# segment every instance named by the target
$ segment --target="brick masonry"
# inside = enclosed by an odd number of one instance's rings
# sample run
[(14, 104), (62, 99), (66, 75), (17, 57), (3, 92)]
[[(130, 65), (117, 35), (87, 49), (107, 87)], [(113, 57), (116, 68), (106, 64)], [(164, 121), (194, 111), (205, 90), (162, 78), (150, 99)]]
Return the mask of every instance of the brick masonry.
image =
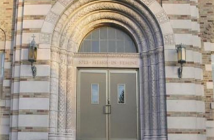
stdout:
[[(213, 63), (211, 59), (211, 55), (213, 55), (213, 49), (214, 46), (209, 46), (211, 47), (207, 48), (207, 44), (212, 43), (214, 43), (214, 1), (212, 0), (199, 0), (200, 25), (201, 35), (200, 33), (202, 40), (202, 48), (203, 64), (203, 68), (204, 73), (203, 75), (204, 79), (204, 83), (205, 103), (205, 114), (207, 122), (207, 124), (214, 121), (214, 113), (213, 109), (210, 108), (212, 102), (214, 102), (214, 97), (213, 89), (212, 85), (210, 88), (210, 84), (213, 85), (213, 78), (212, 78), (214, 75), (212, 75), (213, 67)], [(213, 140), (214, 138), (214, 136), (208, 133), (214, 131), (214, 126), (211, 127), (207, 125), (207, 130), (208, 134), (207, 139), (209, 140)], [(211, 69), (207, 67), (212, 67)]]
[[(11, 81), (11, 62), (12, 58), (11, 51), (11, 42), (13, 37), (14, 31), (14, 25), (13, 27), (14, 20), (13, 15), (14, 17), (14, 1), (12, 0), (1, 0), (0, 3), (0, 28), (2, 28), (6, 33), (6, 41), (5, 60), (4, 76), (3, 80), (0, 83), (6, 83), (4, 82), (10, 83)], [(1, 89), (0, 94), (1, 98), (0, 103), (0, 126), (1, 124), (0, 131), (0, 139), (3, 140), (8, 140), (9, 138), (10, 122), (9, 124), (10, 114), (10, 107), (9, 103), (11, 96), (11, 88), (10, 84), (3, 84), (3, 86)], [(0, 51), (4, 51), (4, 43), (5, 41), (4, 36), (4, 35), (1, 30), (0, 33)]]
[[(197, 43), (197, 45), (192, 42), (189, 44), (185, 44), (188, 51), (197, 56), (201, 56), (202, 62), (197, 61), (189, 58), (187, 63), (185, 65), (186, 70), (193, 69), (194, 71), (199, 70), (203, 70), (195, 75), (203, 75), (198, 77), (189, 73), (185, 74), (183, 79), (177, 79), (176, 70), (179, 65), (177, 64), (176, 59), (171, 57), (170, 61), (166, 61), (166, 65), (170, 70), (174, 69), (174, 73), (170, 74), (167, 73), (167, 78), (166, 80), (167, 84), (182, 85), (193, 85), (202, 88), (204, 95), (197, 95), (193, 92), (183, 93), (186, 91), (178, 91), (182, 94), (176, 93), (167, 93), (168, 106), (177, 102), (176, 106), (182, 106), (183, 101), (198, 103), (205, 103), (205, 112), (196, 110), (187, 111), (180, 109), (179, 111), (173, 108), (167, 112), (167, 117), (169, 118), (169, 126), (173, 127), (168, 128), (169, 140), (181, 139), (187, 134), (204, 136), (199, 140), (213, 140), (214, 136), (206, 136), (207, 132), (209, 132), (211, 127), (207, 128), (175, 128), (171, 124), (170, 120), (176, 118), (176, 122), (181, 120), (190, 118), (205, 119), (207, 122), (214, 121), (214, 114), (212, 109), (210, 109), (210, 103), (214, 101), (213, 92), (213, 88), (207, 88), (208, 83), (213, 83), (212, 78), (212, 72), (206, 69), (206, 65), (211, 65), (211, 56), (214, 52), (212, 49), (208, 51), (204, 49), (204, 42), (214, 43), (214, 1), (212, 0), (189, 0), (162, 0), (158, 0), (159, 3), (162, 3), (167, 13), (167, 7), (166, 6), (171, 4), (180, 6), (181, 5), (197, 8), (199, 9), (199, 17), (194, 16), (189, 13), (185, 14), (174, 13), (169, 11), (168, 16), (171, 21), (176, 20), (185, 21), (183, 20), (188, 20), (192, 23), (200, 24), (200, 31), (190, 28), (178, 27), (173, 27), (174, 33), (177, 35), (193, 35), (202, 39), (201, 48)], [(1, 0), (0, 5), (0, 27), (6, 31), (7, 35), (7, 46), (5, 62), (6, 62), (4, 82), (7, 83), (21, 83), (25, 81), (42, 82), (49, 81), (49, 75), (42, 75), (34, 79), (28, 75), (14, 75), (11, 79), (11, 64), (14, 69), (18, 68), (22, 65), (29, 65), (29, 63), (25, 60), (16, 59), (12, 65), (12, 57), (14, 53), (18, 54), (22, 51), (25, 51), (28, 44), (27, 41), (21, 44), (16, 43), (13, 51), (10, 50), (11, 46), (11, 41), (13, 41), (13, 35), (17, 38), (28, 33), (33, 34), (40, 33), (40, 28), (38, 24), (34, 27), (24, 27), (23, 30), (17, 29), (17, 32), (14, 32), (13, 20), (18, 24), (27, 22), (25, 21), (41, 21), (41, 24), (46, 17), (45, 12), (38, 15), (33, 13), (29, 14), (26, 11), (25, 15), (16, 17), (14, 15), (14, 5), (13, 0)], [(15, 117), (18, 115), (23, 116), (34, 117), (34, 115), (44, 117), (49, 115), (48, 108), (32, 109), (28, 109), (26, 108), (18, 110), (14, 108), (11, 110), (9, 102), (12, 98), (14, 102), (17, 99), (25, 101), (25, 99), (41, 101), (40, 99), (48, 99), (49, 95), (48, 92), (29, 93), (24, 91), (18, 94), (20, 95), (12, 94), (10, 84), (5, 84), (3, 91), (4, 98), (1, 102), (1, 117), (4, 123), (1, 122), (2, 125), (0, 135), (1, 140), (9, 140), (9, 134), (12, 130), (15, 135), (19, 132), (37, 132), (48, 133), (48, 126), (40, 127), (29, 127), (13, 125), (10, 129), (9, 119), (10, 115)], [(29, 6), (34, 5), (46, 6), (50, 5), (50, 7), (56, 4), (56, 0), (39, 0), (35, 1), (31, 0), (26, 0), (24, 3), (20, 2), (16, 5), (19, 9), (26, 8)], [(50, 65), (49, 60), (39, 60), (36, 65), (46, 66)], [(0, 41), (4, 41), (2, 32), (0, 34)], [(179, 44), (180, 39), (178, 36), (176, 44)]]

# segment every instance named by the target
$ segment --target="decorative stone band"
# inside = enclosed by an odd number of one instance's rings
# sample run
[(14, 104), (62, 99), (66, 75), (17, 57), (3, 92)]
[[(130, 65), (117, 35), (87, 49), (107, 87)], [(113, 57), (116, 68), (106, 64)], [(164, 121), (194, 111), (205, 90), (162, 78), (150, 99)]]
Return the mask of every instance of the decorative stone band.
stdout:
[(168, 111), (167, 114), (168, 117), (193, 117), (202, 118), (206, 118), (205, 113), (195, 112), (173, 112), (175, 111), (172, 112)]
[(206, 129), (168, 129), (168, 134), (206, 134)]
[(200, 85), (204, 85), (204, 81), (200, 79), (192, 78), (182, 78), (181, 80), (177, 78), (166, 78), (166, 83), (178, 83), (176, 84), (181, 83), (192, 83)]

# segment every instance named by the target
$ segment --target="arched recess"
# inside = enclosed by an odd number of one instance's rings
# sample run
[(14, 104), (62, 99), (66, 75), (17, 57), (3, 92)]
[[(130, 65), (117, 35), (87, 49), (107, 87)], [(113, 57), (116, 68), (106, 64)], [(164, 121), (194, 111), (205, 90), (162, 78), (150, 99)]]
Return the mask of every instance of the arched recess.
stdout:
[(42, 28), (40, 38), (40, 46), (50, 47), (51, 51), (51, 68), (50, 111), (50, 128), (49, 139), (75, 139), (76, 132), (76, 88), (74, 83), (76, 82), (76, 69), (73, 65), (73, 60), (74, 54), (78, 52), (78, 48), (85, 35), (95, 28), (104, 25), (115, 25), (125, 29), (132, 35), (137, 45), (138, 51), (141, 55), (141, 61), (142, 63), (139, 71), (140, 87), (140, 119), (141, 139), (146, 140), (154, 139), (159, 140), (167, 140), (166, 115), (165, 82), (164, 59), (164, 49), (173, 48), (175, 45), (173, 32), (166, 14), (160, 5), (154, 0), (107, 0), (103, 1), (97, 0), (59, 0), (53, 7), (47, 16)]

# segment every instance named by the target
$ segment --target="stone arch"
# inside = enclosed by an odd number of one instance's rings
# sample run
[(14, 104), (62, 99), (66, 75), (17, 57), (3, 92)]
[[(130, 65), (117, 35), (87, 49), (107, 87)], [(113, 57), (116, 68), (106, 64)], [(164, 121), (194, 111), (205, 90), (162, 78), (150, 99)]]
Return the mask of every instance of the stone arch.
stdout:
[[(59, 31), (62, 27), (64, 24), (63, 22), (67, 20), (67, 15), (82, 5), (83, 5), (90, 2), (94, 0), (80, 0), (77, 4), (75, 0), (58, 0), (52, 8), (46, 17), (45, 21), (42, 27), (40, 37), (40, 44), (44, 44), (49, 47), (51, 43), (51, 39), (53, 35), (54, 30), (55, 30)], [(145, 8), (144, 9), (143, 7), (144, 11), (141, 11), (146, 15), (148, 15), (152, 14), (157, 20), (160, 26), (164, 41), (164, 45), (165, 49), (171, 48), (175, 48), (174, 34), (168, 17), (164, 10), (156, 0), (142, 0), (134, 1), (126, 0), (122, 0), (122, 2), (129, 2), (132, 6), (140, 8), (138, 4), (137, 3), (139, 2), (143, 4)], [(146, 7), (149, 10), (145, 10)], [(148, 19), (152, 17), (150, 16), (148, 17)], [(67, 10), (66, 11), (66, 12), (63, 11)], [(69, 9), (67, 8), (70, 7)]]
[(51, 52), (51, 71), (50, 106), (50, 128), (49, 139), (57, 139), (61, 138), (66, 139), (75, 139), (75, 133), (76, 109), (75, 105), (76, 93), (74, 85), (76, 74), (72, 64), (73, 58), (73, 54), (77, 53), (80, 42), (89, 31), (101, 24), (115, 24), (124, 28), (132, 34), (142, 58), (142, 66), (140, 69), (140, 85), (142, 93), (140, 95), (140, 102), (141, 135), (141, 139), (160, 139), (167, 140), (166, 125), (165, 75), (164, 66), (164, 49), (175, 47), (174, 40), (174, 35), (167, 16), (159, 4), (154, 0), (140, 0), (134, 1), (130, 0), (114, 1), (109, 1), (79, 0), (80, 1), (70, 0), (59, 0), (53, 7), (46, 18), (41, 31), (40, 40), (40, 45), (50, 46)]

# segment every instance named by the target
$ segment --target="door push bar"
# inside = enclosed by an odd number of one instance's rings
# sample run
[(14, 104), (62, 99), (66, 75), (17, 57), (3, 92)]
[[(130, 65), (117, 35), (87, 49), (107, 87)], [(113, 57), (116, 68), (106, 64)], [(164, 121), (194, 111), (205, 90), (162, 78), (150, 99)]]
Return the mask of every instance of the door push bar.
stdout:
[(104, 114), (111, 114), (111, 105), (105, 105), (104, 108)]

